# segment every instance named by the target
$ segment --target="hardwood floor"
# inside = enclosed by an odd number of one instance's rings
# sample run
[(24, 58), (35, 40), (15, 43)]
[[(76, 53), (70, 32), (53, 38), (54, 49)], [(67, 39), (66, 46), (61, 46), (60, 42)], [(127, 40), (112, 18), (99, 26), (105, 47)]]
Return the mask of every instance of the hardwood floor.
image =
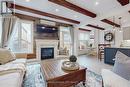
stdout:
[(105, 65), (103, 59), (102, 61), (98, 60), (98, 58), (90, 56), (84, 55), (81, 56), (79, 56), (77, 62), (81, 65), (85, 66), (86, 67), (90, 70), (96, 72), (97, 74), (101, 74), (101, 70), (104, 69), (112, 69), (113, 66), (106, 64)]

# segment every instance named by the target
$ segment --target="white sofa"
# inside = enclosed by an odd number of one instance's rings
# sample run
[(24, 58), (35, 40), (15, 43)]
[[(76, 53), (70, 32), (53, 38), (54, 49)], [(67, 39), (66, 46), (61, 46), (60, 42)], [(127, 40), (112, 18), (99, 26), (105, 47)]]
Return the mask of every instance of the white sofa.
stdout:
[(104, 87), (130, 87), (130, 81), (127, 80), (121, 77), (110, 70), (106, 69), (103, 69), (102, 72), (103, 83)]
[(3, 65), (0, 65), (0, 87), (22, 87), (23, 78), (26, 70), (25, 63), (26, 65), (26, 59), (16, 59), (16, 60)]

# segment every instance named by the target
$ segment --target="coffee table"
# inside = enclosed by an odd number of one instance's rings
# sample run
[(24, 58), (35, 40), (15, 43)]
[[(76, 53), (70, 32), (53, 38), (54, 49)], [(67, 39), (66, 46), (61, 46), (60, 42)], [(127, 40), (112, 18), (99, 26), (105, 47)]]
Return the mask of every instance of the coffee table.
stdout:
[(83, 85), (86, 80), (86, 68), (80, 66), (79, 70), (71, 71), (66, 71), (61, 68), (62, 62), (66, 60), (44, 60), (41, 62), (41, 66), (42, 68), (43, 74), (47, 83), (47, 87), (68, 87), (73, 86), (81, 82), (83, 82)]

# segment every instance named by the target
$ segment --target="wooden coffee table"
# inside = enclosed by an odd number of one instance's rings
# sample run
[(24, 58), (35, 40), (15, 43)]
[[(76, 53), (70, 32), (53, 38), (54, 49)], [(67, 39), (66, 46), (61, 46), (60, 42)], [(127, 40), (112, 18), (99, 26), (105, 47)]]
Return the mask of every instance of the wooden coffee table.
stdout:
[(61, 68), (62, 62), (66, 60), (45, 60), (43, 61), (42, 61), (41, 65), (44, 76), (47, 83), (47, 87), (69, 87), (77, 84), (81, 82), (83, 82), (83, 84), (86, 80), (86, 68), (80, 66), (79, 70), (71, 71), (66, 71)]

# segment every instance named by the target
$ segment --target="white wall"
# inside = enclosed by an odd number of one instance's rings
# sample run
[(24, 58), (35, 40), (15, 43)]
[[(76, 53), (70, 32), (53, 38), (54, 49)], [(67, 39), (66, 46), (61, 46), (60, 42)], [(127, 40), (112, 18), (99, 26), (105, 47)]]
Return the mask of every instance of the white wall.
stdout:
[(117, 31), (115, 31), (115, 45), (113, 46), (118, 47), (120, 47), (121, 43), (123, 40), (123, 32)]
[[(113, 30), (111, 29), (113, 28), (109, 28), (104, 31), (95, 29), (94, 32), (94, 36), (95, 36), (94, 40), (95, 42), (94, 46), (97, 47), (97, 51), (98, 49), (98, 44), (104, 44), (105, 43), (104, 36), (104, 32), (109, 31)], [(123, 40), (123, 32), (119, 32), (117, 28), (115, 30), (115, 43), (111, 45), (113, 46), (111, 47), (120, 47), (121, 43)]]
[[(100, 44), (105, 43), (104, 38), (104, 32), (113, 30), (111, 29), (107, 28), (109, 29), (104, 30), (106, 31), (99, 30), (95, 30), (95, 44)], [(120, 47), (121, 43), (123, 40), (123, 32), (118, 31), (117, 27), (114, 32), (115, 32), (115, 41), (113, 45), (112, 43), (112, 47)]]
[(98, 30), (99, 38), (99, 42), (100, 44), (104, 43), (104, 31), (102, 30)]

